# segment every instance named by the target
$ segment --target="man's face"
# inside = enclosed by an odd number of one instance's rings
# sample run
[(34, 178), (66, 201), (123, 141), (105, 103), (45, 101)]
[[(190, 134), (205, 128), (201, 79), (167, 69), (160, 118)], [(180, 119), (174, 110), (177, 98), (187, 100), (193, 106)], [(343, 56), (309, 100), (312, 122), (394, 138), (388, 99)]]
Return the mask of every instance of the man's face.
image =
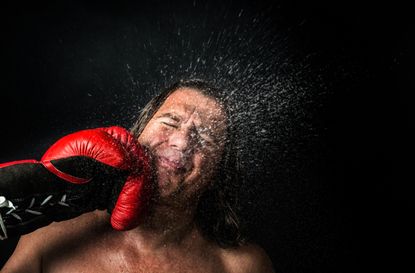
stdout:
[(224, 148), (224, 142), (226, 135), (226, 116), (220, 104), (214, 99), (206, 96), (194, 89), (188, 88), (180, 88), (170, 95), (146, 126), (138, 139), (140, 143), (148, 148), (154, 159), (158, 189), (161, 198), (171, 197), (190, 200), (198, 196), (212, 180), (217, 170)]

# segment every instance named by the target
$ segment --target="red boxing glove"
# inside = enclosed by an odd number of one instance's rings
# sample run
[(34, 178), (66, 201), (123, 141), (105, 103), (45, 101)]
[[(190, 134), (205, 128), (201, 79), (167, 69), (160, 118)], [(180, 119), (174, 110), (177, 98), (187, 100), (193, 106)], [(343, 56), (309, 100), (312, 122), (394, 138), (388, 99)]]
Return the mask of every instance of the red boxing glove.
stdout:
[(50, 147), (44, 155), (41, 160), (48, 170), (63, 179), (73, 183), (87, 183), (91, 178), (78, 179), (60, 171), (50, 162), (54, 160), (76, 156), (84, 156), (92, 158), (102, 163), (113, 167), (117, 169), (127, 171), (129, 174), (123, 186), (111, 215), (111, 223), (114, 229), (121, 230), (129, 229), (134, 227), (138, 224), (143, 208), (146, 194), (143, 186), (147, 184), (151, 173), (148, 160), (140, 145), (126, 129), (114, 126), (115, 127), (101, 128), (81, 131), (64, 137)]
[[(111, 215), (111, 224), (115, 230), (127, 230), (137, 226), (148, 202), (151, 189), (151, 172), (148, 158), (138, 142), (128, 131), (123, 128), (114, 126), (80, 131), (63, 137), (50, 147), (40, 161), (31, 160), (13, 162), (0, 165), (0, 195), (5, 201), (0, 207), (12, 208), (4, 217), (6, 224), (0, 217), (0, 225), (3, 221), (3, 226), (18, 227), (26, 233), (52, 221), (68, 219), (88, 211), (107, 208)], [(23, 219), (22, 215), (27, 211), (42, 213), (43, 220), (35, 221)], [(62, 195), (62, 200), (55, 202), (49, 202), (49, 206), (45, 205), (45, 200), (50, 200), (55, 195)], [(34, 205), (41, 194), (48, 195), (41, 204)], [(20, 228), (31, 222), (37, 223), (35, 227)], [(15, 220), (20, 218), (20, 223), (8, 223), (6, 219)], [(67, 206), (72, 209), (65, 210), (57, 204)], [(20, 216), (18, 212), (17, 203), (19, 202)], [(29, 207), (23, 211), (22, 208)]]

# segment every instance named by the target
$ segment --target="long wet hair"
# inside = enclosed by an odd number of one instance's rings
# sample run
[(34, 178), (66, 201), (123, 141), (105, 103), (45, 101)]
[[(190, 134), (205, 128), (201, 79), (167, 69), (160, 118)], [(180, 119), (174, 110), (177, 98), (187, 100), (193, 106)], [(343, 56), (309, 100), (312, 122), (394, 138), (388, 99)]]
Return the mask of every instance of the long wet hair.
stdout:
[(229, 105), (222, 91), (205, 81), (198, 79), (179, 80), (178, 81), (153, 98), (142, 110), (137, 120), (131, 129), (131, 133), (138, 138), (143, 131), (146, 125), (170, 95), (177, 90), (181, 88), (192, 88), (204, 95), (213, 98), (222, 105), (227, 115), (227, 128), (224, 149), (218, 170), (212, 184), (200, 197), (195, 218), (197, 224), (206, 238), (214, 241), (222, 247), (232, 247), (242, 245), (246, 240), (242, 233), (241, 222), (238, 215), (239, 215), (238, 189), (241, 182), (240, 169), (237, 153), (235, 138), (235, 133), (231, 118)]

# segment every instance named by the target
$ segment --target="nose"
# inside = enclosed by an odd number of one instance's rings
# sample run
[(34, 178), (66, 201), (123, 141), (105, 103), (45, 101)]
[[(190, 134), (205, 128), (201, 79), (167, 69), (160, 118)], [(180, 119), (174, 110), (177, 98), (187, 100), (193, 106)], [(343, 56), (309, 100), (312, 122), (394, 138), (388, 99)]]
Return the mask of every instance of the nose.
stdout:
[(192, 150), (195, 143), (197, 134), (196, 133), (193, 129), (189, 128), (184, 128), (176, 130), (170, 134), (168, 144), (172, 147), (178, 150), (183, 152)]

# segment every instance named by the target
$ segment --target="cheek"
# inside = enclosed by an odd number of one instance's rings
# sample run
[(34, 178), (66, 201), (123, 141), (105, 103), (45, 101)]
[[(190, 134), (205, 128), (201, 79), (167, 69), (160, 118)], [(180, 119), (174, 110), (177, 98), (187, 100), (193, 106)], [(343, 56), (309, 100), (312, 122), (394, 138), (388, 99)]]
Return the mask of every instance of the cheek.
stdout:
[(159, 128), (154, 124), (149, 124), (144, 130), (138, 139), (140, 143), (149, 147), (153, 147), (162, 142), (167, 138), (167, 132), (161, 128)]
[(196, 171), (198, 176), (209, 179), (213, 173), (216, 168), (215, 169), (215, 164), (217, 164), (217, 160), (213, 157), (205, 154), (196, 154), (194, 158), (194, 162), (195, 170)]
[(193, 168), (185, 180), (189, 186), (190, 187), (188, 191), (191, 192), (198, 192), (209, 184), (212, 176), (211, 171), (211, 167), (210, 160), (204, 156), (202, 155), (196, 154), (193, 158)]

